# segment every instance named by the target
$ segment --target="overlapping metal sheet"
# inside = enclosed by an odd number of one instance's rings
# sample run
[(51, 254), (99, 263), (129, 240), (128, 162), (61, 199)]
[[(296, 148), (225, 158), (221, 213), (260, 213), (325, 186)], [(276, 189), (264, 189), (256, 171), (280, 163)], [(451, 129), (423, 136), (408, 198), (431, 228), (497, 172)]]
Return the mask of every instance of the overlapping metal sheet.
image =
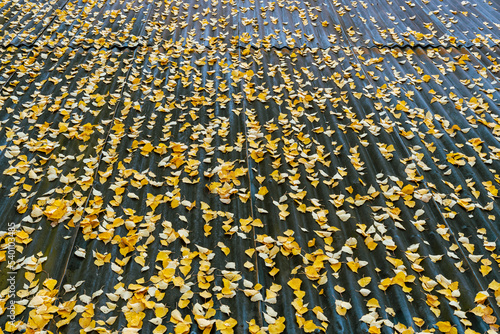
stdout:
[(141, 0), (131, 1), (80, 1), (70, 2), (63, 0), (44, 3), (35, 3), (16, 1), (5, 2), (2, 20), (5, 34), (2, 38), (2, 45), (36, 45), (84, 47), (133, 47), (146, 43), (150, 46), (159, 45), (165, 42), (183, 42), (187, 40), (212, 47), (220, 47), (222, 43), (228, 45), (239, 35), (240, 46), (291, 48), (304, 46), (326, 48), (339, 43), (349, 43), (355, 46), (375, 47), (382, 46), (465, 46), (498, 45), (500, 38), (499, 6), (496, 2), (442, 1), (407, 1), (399, 3), (392, 1), (322, 1), (246, 1), (239, 3), (232, 1), (167, 1), (161, 2)]
[[(500, 293), (498, 203), (500, 144), (498, 13), (495, 2), (419, 1), (415, 2), (223, 1), (88, 1), (35, 3), (8, 0), (1, 4), (0, 95), (0, 157), (2, 194), (0, 323), (4, 332), (195, 333), (276, 333), (325, 332), (329, 333), (498, 332)], [(9, 225), (16, 223), (15, 266), (8, 268)], [(8, 323), (9, 301), (16, 302), (16, 322)], [(15, 296), (9, 296), (7, 277), (15, 276)]]

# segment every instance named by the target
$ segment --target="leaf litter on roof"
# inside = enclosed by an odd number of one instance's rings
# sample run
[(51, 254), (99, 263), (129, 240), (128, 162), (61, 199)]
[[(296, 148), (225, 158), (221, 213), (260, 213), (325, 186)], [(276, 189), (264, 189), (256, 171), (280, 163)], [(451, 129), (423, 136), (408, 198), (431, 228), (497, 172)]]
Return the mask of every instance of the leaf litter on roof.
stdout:
[[(428, 332), (459, 333), (498, 332), (500, 299), (498, 240), (499, 139), (498, 26), (495, 3), (410, 2), (328, 2), (182, 1), (136, 1), (54, 1), (46, 4), (6, 1), (2, 6), (0, 149), (3, 194), (0, 263), (5, 283), (9, 272), (16, 272), (16, 296), (10, 296), (7, 284), (0, 294), (0, 312), (3, 332), (199, 333), (241, 333), (332, 332), (405, 333)], [(8, 257), (8, 223), (14, 222), (16, 252), (13, 261)], [(6, 318), (13, 300), (15, 323)]]

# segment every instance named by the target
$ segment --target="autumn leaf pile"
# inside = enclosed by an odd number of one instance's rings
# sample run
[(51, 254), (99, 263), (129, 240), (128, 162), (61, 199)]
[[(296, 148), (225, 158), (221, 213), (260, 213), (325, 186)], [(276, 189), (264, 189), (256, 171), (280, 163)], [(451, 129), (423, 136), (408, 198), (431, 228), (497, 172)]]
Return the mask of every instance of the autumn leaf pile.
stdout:
[[(411, 1), (318, 1), (140, 0), (20, 1), (0, 1), (0, 213), (0, 333), (270, 333), (497, 333), (500, 328), (500, 207), (498, 197), (500, 186), (500, 19), (498, 2), (417, 0)], [(15, 257), (9, 257), (9, 223), (15, 222)], [(9, 296), (8, 272), (16, 273), (15, 297)], [(11, 323), (6, 314), (13, 299), (16, 319)]]

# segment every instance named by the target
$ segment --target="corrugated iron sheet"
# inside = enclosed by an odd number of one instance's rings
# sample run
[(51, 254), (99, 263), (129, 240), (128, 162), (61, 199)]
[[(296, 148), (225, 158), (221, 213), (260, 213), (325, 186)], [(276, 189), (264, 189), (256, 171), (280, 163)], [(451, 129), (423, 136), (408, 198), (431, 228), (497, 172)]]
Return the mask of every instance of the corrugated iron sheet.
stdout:
[[(229, 45), (238, 36), (243, 48), (249, 43), (255, 47), (314, 47), (327, 48), (339, 42), (368, 47), (383, 46), (465, 46), (498, 45), (500, 38), (499, 28), (500, 24), (498, 3), (482, 1), (475, 2), (465, 1), (407, 1), (399, 3), (392, 1), (367, 2), (363, 1), (262, 1), (257, 4), (253, 1), (236, 2), (232, 1), (172, 1), (158, 2), (142, 0), (128, 1), (74, 1), (61, 0), (42, 3), (10, 1), (4, 3), (3, 31), (7, 32), (2, 39), (2, 45), (38, 45), (84, 47), (133, 47), (146, 43), (151, 46), (169, 42), (181, 42), (190, 41), (212, 47), (220, 47), (224, 44)], [(347, 34), (348, 40), (342, 37), (342, 31)]]
[[(155, 332), (288, 333), (309, 332), (345, 333), (422, 331), (497, 332), (499, 327), (498, 201), (500, 144), (498, 4), (493, 2), (416, 1), (397, 2), (215, 1), (90, 1), (1, 2), (0, 97), (0, 160), (2, 189), (0, 327), (5, 332), (58, 332), (151, 333)], [(10, 222), (17, 224), (15, 265), (8, 269), (8, 228)], [(16, 324), (7, 324), (10, 299), (17, 302)], [(16, 272), (15, 297), (9, 297), (8, 272)], [(300, 279), (300, 288), (290, 280)]]

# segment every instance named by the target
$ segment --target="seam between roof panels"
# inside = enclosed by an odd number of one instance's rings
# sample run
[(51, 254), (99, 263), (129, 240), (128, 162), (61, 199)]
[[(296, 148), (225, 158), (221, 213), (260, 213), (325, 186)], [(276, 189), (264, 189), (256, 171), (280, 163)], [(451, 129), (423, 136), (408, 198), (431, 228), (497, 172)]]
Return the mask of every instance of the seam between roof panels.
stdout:
[[(248, 147), (248, 134), (247, 123), (248, 117), (246, 113), (246, 108), (247, 100), (246, 98), (242, 100), (243, 104), (243, 126), (245, 134), (245, 157), (248, 170), (247, 171), (248, 182), (250, 194), (250, 212), (253, 220), (255, 219), (254, 208), (254, 197), (252, 193), (252, 180), (250, 174), (252, 171), (250, 164), (250, 157)], [(259, 326), (262, 327), (264, 326), (264, 320), (263, 309), (262, 305), (263, 301), (259, 301), (258, 304)], [(260, 274), (258, 257), (255, 253), (255, 272), (257, 284), (260, 284)], [(253, 245), (255, 250), (257, 246), (255, 230), (253, 226), (252, 231)], [(239, 62), (238, 67), (240, 67), (241, 61), (241, 49), (243, 48), (238, 45), (238, 60)], [(238, 24), (237, 31), (239, 37), (240, 25), (240, 20), (238, 20)], [(242, 89), (242, 92), (246, 95), (246, 94)]]
[[(102, 160), (102, 158), (112, 130), (112, 126), (113, 122), (116, 118), (117, 112), (124, 95), (123, 94), (127, 85), (128, 79), (133, 67), (134, 67), (134, 63), (132, 63), (129, 68), (125, 77), (124, 83), (120, 93), (120, 98), (117, 102), (114, 110), (112, 120), (111, 118), (109, 129), (104, 142), (104, 145), (99, 155), (94, 175), (94, 179), (89, 191), (88, 196), (84, 205), (84, 212), (88, 206), (92, 192), (96, 183), (98, 173)], [(75, 227), (75, 232), (72, 237), (70, 250), (64, 263), (64, 268), (61, 276), (59, 280), (58, 289), (59, 291), (66, 273), (73, 250), (75, 246), (78, 235), (80, 228), (80, 223), (79, 221)], [(132, 59), (135, 60), (138, 48), (135, 48), (132, 55)], [(147, 17), (149, 18), (151, 11), (151, 9)], [(142, 34), (143, 30), (142, 28), (139, 34)]]
[[(105, 138), (104, 145), (99, 155), (94, 174), (94, 180), (89, 190), (87, 199), (83, 207), (84, 212), (88, 206), (92, 192), (96, 183), (98, 171), (102, 161), (102, 157), (105, 151), (106, 146), (108, 142), (112, 127), (111, 124)], [(74, 235), (72, 237), (71, 242), (70, 240), (71, 245), (69, 253), (68, 252), (67, 257), (64, 261), (64, 266), (62, 274), (58, 279), (58, 286), (57, 288), (59, 291), (63, 280), (66, 275), (67, 268), (74, 248), (80, 227), (80, 222), (78, 222), (75, 227)], [(116, 119), (117, 112), (121, 102), (123, 98), (123, 94), (125, 89), (128, 78), (134, 65), (132, 63), (128, 70), (125, 78), (123, 86), (120, 93), (120, 99), (117, 101), (116, 106), (113, 112), (113, 116), (111, 119), (110, 124)], [(135, 59), (136, 50), (135, 49), (131, 59)]]
[[(256, 47), (252, 45), (249, 47), (254, 50), (263, 50), (267, 51), (276, 50), (283, 50), (287, 49), (291, 51), (296, 50), (305, 50), (309, 49), (326, 50), (333, 48), (337, 46), (353, 50), (361, 48), (376, 49), (415, 49), (420, 48), (424, 49), (437, 48), (453, 48), (457, 49), (462, 48), (471, 49), (475, 47), (478, 48), (486, 47), (491, 48), (496, 47), (500, 47), (500, 43), (494, 43), (490, 45), (482, 43), (472, 43), (468, 45), (460, 43), (455, 45), (435, 44), (428, 43), (411, 45), (407, 44), (400, 45), (398, 44), (384, 44), (371, 46), (367, 45), (362, 45), (352, 46), (347, 37), (343, 38), (347, 40), (340, 46), (338, 44), (325, 47), (304, 46), (291, 48), (292, 47), (286, 46)], [(127, 49), (134, 49), (146, 47), (151, 49), (155, 46), (163, 47), (161, 43), (155, 44), (150, 44), (146, 43), (137, 43), (136, 45), (130, 46), (117, 45), (113, 44), (107, 47), (96, 48), (93, 44), (87, 44), (72, 46), (68, 45), (63, 47), (71, 49), (87, 49), (106, 50), (108, 51), (114, 49), (122, 50)], [(33, 43), (26, 43), (22, 42), (18, 44), (10, 43), (1, 46), (6, 49), (10, 47), (21, 48), (25, 47), (30, 48), (38, 47), (47, 50), (53, 50), (62, 46), (34, 45), (40, 36)], [(215, 50), (216, 51), (222, 48), (199, 44), (204, 48), (202, 52)], [(237, 46), (225, 47), (224, 50), (234, 49), (246, 49), (248, 46), (238, 45)]]

